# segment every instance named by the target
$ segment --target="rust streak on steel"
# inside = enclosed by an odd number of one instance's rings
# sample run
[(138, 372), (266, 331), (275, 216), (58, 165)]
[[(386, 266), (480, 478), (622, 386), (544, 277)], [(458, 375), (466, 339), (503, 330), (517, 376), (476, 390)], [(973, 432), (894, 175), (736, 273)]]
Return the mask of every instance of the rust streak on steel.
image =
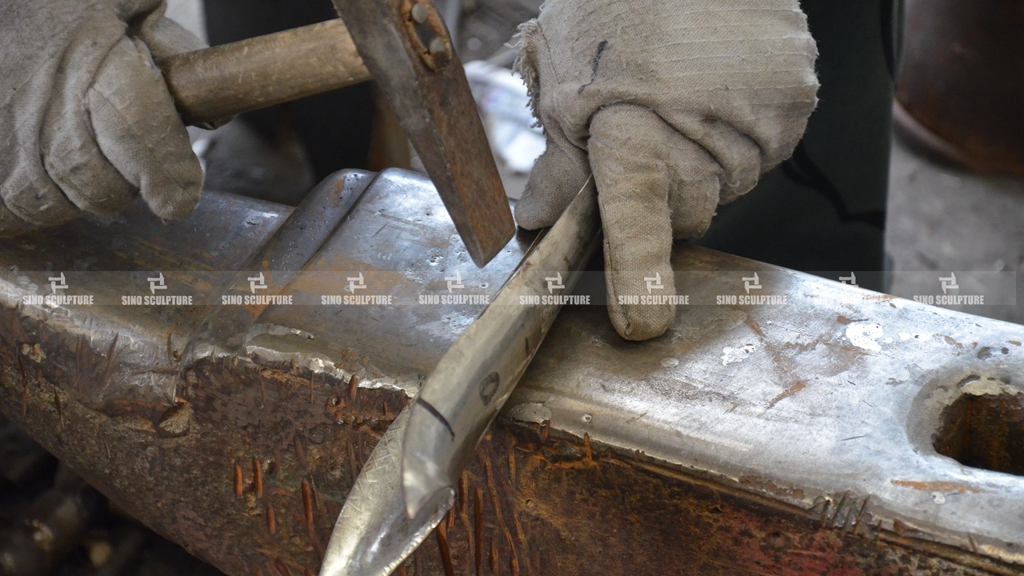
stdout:
[(548, 437), (551, 423), (550, 420), (546, 420), (541, 424), (540, 436), (542, 441), (546, 441)]
[(398, 576), (407, 576), (407, 572), (405, 569), (404, 565), (400, 565), (396, 570), (395, 575)]
[(275, 570), (281, 574), (281, 576), (292, 576), (291, 572), (290, 570), (281, 557), (275, 558), (274, 566)]
[(465, 531), (467, 539), (467, 550), (475, 550), (474, 539), (475, 534), (468, 515), (468, 505), (467, 503), (469, 496), (468, 475), (465, 469), (460, 476), (459, 489), (460, 504), (459, 511), (459, 517)]
[[(447, 537), (447, 529), (445, 526), (446, 522), (442, 521), (435, 531), (436, 538), (446, 576), (454, 576), (455, 574), (450, 550)], [(451, 512), (449, 512), (448, 516), (451, 516)]]
[[(533, 573), (532, 566), (529, 561), (530, 555), (528, 542), (521, 524), (518, 519), (515, 507), (510, 505), (510, 512), (518, 541), (519, 541), (521, 549), (523, 553), (528, 573)], [(503, 483), (502, 488), (503, 493), (514, 490), (514, 485), (505, 486), (503, 480), (499, 477), (498, 481)], [(489, 437), (485, 450), (489, 453), (494, 452), (494, 446)], [(585, 435), (585, 441), (589, 437)]]
[(514, 448), (508, 452), (508, 457), (509, 479), (512, 484), (515, 484), (517, 480), (517, 472), (515, 456), (515, 450)]
[(259, 458), (253, 458), (252, 463), (253, 472), (254, 476), (253, 481), (253, 491), (257, 497), (263, 497), (262, 463)]
[(584, 448), (586, 452), (586, 458), (588, 462), (593, 461), (593, 453), (592, 448), (590, 442), (589, 434), (585, 433), (584, 436)]
[(466, 470), (463, 470), (459, 479), (459, 491), (458, 495), (459, 503), (459, 511), (460, 515), (465, 515), (468, 502), (468, 474)]
[(276, 534), (276, 518), (275, 514), (274, 509), (270, 502), (266, 502), (266, 523), (269, 531), (271, 535)]
[(313, 405), (314, 399), (314, 381), (315, 371), (311, 371), (309, 381), (309, 403)]
[(349, 390), (350, 400), (355, 402), (357, 395), (358, 385), (360, 381), (358, 377), (354, 373), (350, 379), (349, 386)]
[(484, 526), (483, 519), (483, 494), (481, 488), (474, 488), (474, 522), (475, 544), (474, 552), (475, 568), (475, 576), (481, 576), (483, 569), (483, 554), (484, 556), (483, 541)]
[(497, 488), (495, 482), (490, 457), (485, 452), (484, 461), (486, 479), (492, 502), (499, 524), (510, 548), (510, 566), (514, 567), (513, 572), (513, 576), (518, 576), (518, 559), (513, 538), (504, 517)]
[(234, 490), (236, 497), (241, 497), (243, 493), (244, 486), (243, 485), (244, 480), (243, 477), (243, 472), (241, 466), (235, 462), (234, 469)]
[(499, 555), (498, 551), (497, 546), (493, 538), (490, 538), (490, 567), (492, 574), (498, 575), (499, 565)]
[(305, 478), (301, 482), (301, 489), (306, 528), (308, 536), (322, 558), (324, 552), (323, 548), (318, 538), (315, 530), (312, 491), (309, 483)]

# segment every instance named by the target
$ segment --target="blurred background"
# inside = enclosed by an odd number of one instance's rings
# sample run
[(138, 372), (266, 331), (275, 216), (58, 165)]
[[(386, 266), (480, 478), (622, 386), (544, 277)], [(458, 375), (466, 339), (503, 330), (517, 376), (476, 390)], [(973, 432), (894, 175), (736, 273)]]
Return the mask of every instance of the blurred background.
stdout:
[[(988, 271), (1014, 274), (1012, 301), (1018, 300), (1024, 263), (1024, 39), (1024, 2), (1013, 0), (877, 0), (854, 3), (802, 1), (820, 50), (821, 101), (804, 141), (791, 160), (765, 177), (754, 192), (720, 211), (712, 230), (699, 244), (821, 275), (857, 270), (865, 286), (906, 297), (933, 291), (931, 276), (904, 272)], [(194, 149), (207, 170), (206, 187), (294, 205), (320, 180), (340, 168), (419, 168), (417, 158), (372, 82), (245, 115), (212, 132), (190, 128)], [(0, 416), (0, 575), (15, 557), (34, 574), (126, 576), (219, 574), (126, 516)], [(529, 113), (525, 88), (509, 70), (516, 54), (509, 44), (518, 24), (538, 14), (542, 0), (436, 0), (453, 35), (479, 105), (507, 191), (516, 199), (544, 142)], [(167, 14), (213, 46), (336, 17), (328, 0), (169, 0)], [(1024, 323), (1024, 306), (992, 305), (962, 310), (1012, 322)]]

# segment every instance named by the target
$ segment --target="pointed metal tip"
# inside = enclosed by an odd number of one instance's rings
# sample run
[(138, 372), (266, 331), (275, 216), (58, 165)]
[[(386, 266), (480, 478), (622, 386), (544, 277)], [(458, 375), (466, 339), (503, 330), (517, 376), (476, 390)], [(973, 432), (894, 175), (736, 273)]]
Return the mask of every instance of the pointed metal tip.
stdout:
[(321, 576), (387, 576), (400, 566), (431, 533), (454, 505), (455, 492), (452, 486), (437, 488), (420, 503), (416, 517), (408, 517), (399, 464), (402, 451), (402, 441), (411, 410), (407, 408), (396, 419), (375, 448), (356, 481), (336, 523), (320, 573)]

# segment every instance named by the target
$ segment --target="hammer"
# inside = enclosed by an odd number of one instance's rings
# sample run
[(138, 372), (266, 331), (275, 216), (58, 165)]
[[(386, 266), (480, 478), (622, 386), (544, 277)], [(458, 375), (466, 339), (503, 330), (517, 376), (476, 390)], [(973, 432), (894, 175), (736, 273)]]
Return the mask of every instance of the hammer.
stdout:
[(514, 234), (515, 224), (469, 86), (440, 14), (429, 0), (339, 0), (334, 3), (345, 20), (334, 20), (175, 56), (158, 62), (184, 123), (211, 129), (238, 114), (375, 79), (420, 157), (474, 262), (482, 267), (500, 251)]

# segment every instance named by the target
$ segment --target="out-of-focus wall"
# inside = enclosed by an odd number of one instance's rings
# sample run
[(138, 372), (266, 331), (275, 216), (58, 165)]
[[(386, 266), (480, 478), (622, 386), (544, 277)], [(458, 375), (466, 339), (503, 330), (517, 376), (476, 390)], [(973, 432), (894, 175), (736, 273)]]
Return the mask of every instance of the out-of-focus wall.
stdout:
[(183, 26), (205, 42), (208, 42), (204, 12), (203, 0), (167, 0), (167, 6), (166, 16), (174, 20)]

